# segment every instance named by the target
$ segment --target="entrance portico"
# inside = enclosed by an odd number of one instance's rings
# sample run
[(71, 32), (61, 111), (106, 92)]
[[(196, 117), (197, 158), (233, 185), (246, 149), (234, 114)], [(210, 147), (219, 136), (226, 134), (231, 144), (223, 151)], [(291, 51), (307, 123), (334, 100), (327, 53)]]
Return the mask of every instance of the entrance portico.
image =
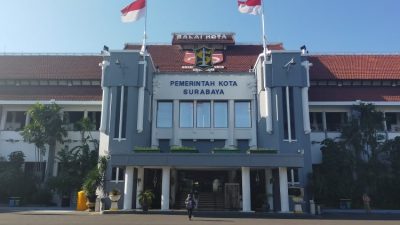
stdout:
[[(150, 168), (127, 166), (125, 172), (124, 196), (123, 209), (128, 210), (134, 208), (138, 209), (142, 207), (137, 197), (143, 190), (151, 189), (157, 196), (152, 208), (167, 211), (173, 208), (178, 209), (184, 208), (184, 201), (188, 193), (192, 193), (198, 202), (198, 210), (239, 210), (245, 212), (249, 212), (268, 209), (283, 212), (289, 212), (288, 181), (285, 167), (276, 168), (279, 172), (279, 192), (274, 192), (272, 178), (272, 168), (266, 168), (262, 169), (258, 168), (243, 167), (239, 168), (211, 168), (207, 169), (185, 168), (172, 168), (168, 166), (157, 168)], [(274, 206), (273, 200), (274, 196), (280, 199), (280, 211), (278, 206)], [(132, 204), (132, 199), (136, 200), (136, 204)], [(136, 183), (136, 188), (132, 187)]]

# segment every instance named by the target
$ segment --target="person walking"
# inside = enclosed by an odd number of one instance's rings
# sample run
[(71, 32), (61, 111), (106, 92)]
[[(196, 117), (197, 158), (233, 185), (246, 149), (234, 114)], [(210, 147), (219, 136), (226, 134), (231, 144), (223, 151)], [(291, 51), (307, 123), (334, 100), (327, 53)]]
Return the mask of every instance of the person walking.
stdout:
[(363, 202), (365, 210), (366, 210), (366, 213), (370, 213), (371, 208), (370, 207), (370, 198), (367, 193), (364, 193), (362, 197)]
[(188, 194), (187, 199), (186, 197), (185, 204), (187, 209), (188, 215), (189, 220), (191, 220), (193, 212), (193, 208), (194, 209), (196, 204), (195, 202), (192, 194)]

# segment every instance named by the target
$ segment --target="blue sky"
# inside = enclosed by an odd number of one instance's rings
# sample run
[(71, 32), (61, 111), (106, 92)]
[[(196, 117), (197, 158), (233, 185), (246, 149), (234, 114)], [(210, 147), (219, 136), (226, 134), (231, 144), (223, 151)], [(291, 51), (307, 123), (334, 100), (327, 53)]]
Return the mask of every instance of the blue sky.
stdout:
[[(270, 42), (283, 42), (286, 49), (291, 50), (296, 50), (305, 43), (311, 53), (387, 53), (400, 52), (400, 0), (264, 0), (267, 36)], [(0, 52), (35, 53), (97, 53), (101, 50), (103, 45), (107, 45), (112, 49), (121, 49), (126, 42), (140, 43), (143, 35), (143, 20), (135, 23), (121, 23), (120, 18), (120, 10), (132, 1), (130, 0), (2, 0), (0, 11)], [(261, 29), (260, 18), (256, 16), (241, 14), (237, 11), (237, 0), (148, 0), (148, 42), (153, 43), (171, 43), (171, 32), (216, 32), (223, 31), (236, 33), (236, 43), (261, 43)]]

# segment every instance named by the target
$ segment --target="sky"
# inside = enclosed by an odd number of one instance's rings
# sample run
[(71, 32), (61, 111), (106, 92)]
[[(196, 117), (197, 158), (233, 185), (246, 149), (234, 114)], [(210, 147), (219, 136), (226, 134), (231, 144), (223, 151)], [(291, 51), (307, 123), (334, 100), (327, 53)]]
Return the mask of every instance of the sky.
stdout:
[[(144, 19), (134, 23), (122, 23), (120, 17), (120, 10), (134, 0), (0, 0), (0, 53), (99, 53), (105, 44), (114, 50), (122, 49), (125, 43), (138, 43), (142, 41), (144, 26)], [(298, 50), (301, 45), (306, 45), (310, 53), (400, 53), (400, 0), (264, 0), (265, 20), (266, 35), (269, 42), (282, 42), (286, 50)], [(235, 32), (236, 43), (244, 43), (261, 44), (262, 37), (260, 17), (247, 14), (240, 14), (237, 9), (237, 0), (147, 0), (148, 13), (147, 22), (148, 43), (154, 43), (171, 44), (172, 32)]]

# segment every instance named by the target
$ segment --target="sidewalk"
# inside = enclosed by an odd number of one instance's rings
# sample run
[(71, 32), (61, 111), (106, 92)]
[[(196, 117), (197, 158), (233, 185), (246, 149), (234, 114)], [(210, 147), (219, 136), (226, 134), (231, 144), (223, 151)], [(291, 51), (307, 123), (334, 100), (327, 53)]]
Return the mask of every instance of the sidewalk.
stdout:
[(75, 209), (71, 208), (52, 207), (38, 206), (28, 206), (16, 207), (0, 206), (0, 213), (16, 213), (31, 214), (52, 215), (66, 215), (87, 214), (91, 214), (91, 212), (81, 211), (76, 211)]
[[(229, 211), (195, 211), (194, 215), (198, 217), (225, 218), (263, 218), (286, 219), (350, 219), (355, 220), (359, 219), (372, 220), (381, 219), (396, 220), (400, 220), (400, 210), (373, 210), (367, 215), (363, 209), (324, 209), (322, 215), (301, 214), (289, 213), (265, 212), (251, 212)], [(112, 211), (108, 210), (101, 212), (97, 212), (77, 211), (72, 208), (48, 207), (12, 207), (0, 206), (0, 213), (13, 213), (29, 215), (93, 215), (106, 216), (112, 214), (136, 214), (159, 215), (186, 215), (186, 210), (171, 210), (167, 211), (155, 210), (150, 210), (145, 213), (140, 210), (124, 210)]]

